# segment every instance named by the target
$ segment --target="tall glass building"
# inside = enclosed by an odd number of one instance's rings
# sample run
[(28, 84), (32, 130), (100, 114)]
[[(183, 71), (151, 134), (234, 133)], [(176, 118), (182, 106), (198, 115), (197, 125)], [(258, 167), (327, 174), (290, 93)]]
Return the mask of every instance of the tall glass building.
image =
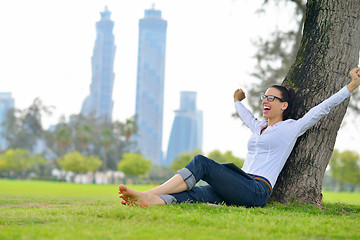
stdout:
[(145, 11), (145, 17), (139, 20), (139, 35), (138, 58), (137, 80), (136, 101), (136, 120), (138, 128), (138, 133), (136, 138), (138, 149), (146, 158), (151, 159), (154, 165), (162, 165), (162, 138), (163, 116), (164, 83), (165, 61), (165, 51), (166, 39), (167, 21), (162, 19), (160, 10), (155, 10), (154, 7)]
[(86, 116), (93, 115), (105, 121), (112, 121), (112, 115), (113, 105), (112, 96), (114, 79), (115, 75), (113, 71), (113, 67), (116, 47), (115, 48), (113, 31), (114, 23), (110, 18), (111, 13), (106, 6), (104, 11), (99, 13), (102, 15), (100, 21), (96, 23), (96, 28), (97, 34), (93, 51), (93, 54), (91, 62), (92, 66), (92, 81), (90, 87), (90, 95), (85, 100), (82, 106), (81, 113)]
[(2, 92), (4, 93), (0, 93), (0, 149), (3, 150), (7, 149), (7, 143), (4, 136), (3, 135), (4, 131), (4, 127), (2, 125), (6, 120), (7, 114), (9, 110), (14, 108), (15, 107), (14, 103), (14, 99), (12, 98), (12, 94), (8, 92)]
[(196, 105), (196, 92), (181, 92), (180, 103), (180, 109), (175, 111), (175, 116), (168, 145), (166, 161), (165, 165), (170, 165), (173, 161), (177, 155), (186, 152), (190, 153), (196, 149), (202, 150), (202, 138), (203, 120), (202, 111), (197, 110)]

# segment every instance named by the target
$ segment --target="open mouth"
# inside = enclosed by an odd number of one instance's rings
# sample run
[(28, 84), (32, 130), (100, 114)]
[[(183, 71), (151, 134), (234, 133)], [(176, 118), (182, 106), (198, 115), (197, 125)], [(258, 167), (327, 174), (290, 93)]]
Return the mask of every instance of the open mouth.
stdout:
[(266, 113), (270, 111), (271, 110), (270, 106), (265, 106), (267, 105), (263, 106), (263, 113)]
[(263, 110), (269, 110), (272, 109), (268, 106), (263, 106)]

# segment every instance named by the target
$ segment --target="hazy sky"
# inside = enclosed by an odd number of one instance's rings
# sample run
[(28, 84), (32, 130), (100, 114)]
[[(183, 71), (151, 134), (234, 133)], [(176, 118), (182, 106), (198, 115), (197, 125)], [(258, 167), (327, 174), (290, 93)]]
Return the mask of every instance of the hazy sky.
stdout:
[[(203, 151), (207, 153), (215, 149), (223, 151), (229, 150), (239, 157), (245, 157), (247, 141), (251, 133), (239, 121), (230, 116), (234, 112), (233, 93), (235, 89), (241, 87), (246, 91), (254, 80), (249, 73), (253, 70), (255, 49), (251, 42), (259, 37), (266, 37), (277, 27), (283, 29), (293, 25), (291, 3), (282, 9), (269, 7), (266, 14), (256, 14), (263, 0), (120, 0), (14, 0), (0, 2), (0, 27), (2, 35), (0, 39), (0, 92), (12, 92), (16, 107), (22, 109), (28, 107), (37, 96), (46, 104), (56, 106), (52, 117), (44, 118), (44, 125), (56, 124), (61, 115), (69, 116), (80, 112), (83, 101), (88, 94), (91, 81), (91, 60), (96, 34), (95, 23), (100, 20), (100, 13), (106, 5), (112, 13), (111, 18), (115, 23), (114, 29), (116, 52), (114, 68), (115, 76), (113, 95), (114, 105), (113, 120), (123, 120), (135, 114), (135, 102), (138, 38), (138, 20), (144, 17), (144, 10), (150, 8), (154, 2), (155, 8), (161, 10), (163, 19), (168, 20), (166, 51), (163, 139), (163, 150), (166, 151), (174, 116), (174, 110), (179, 109), (180, 91), (197, 91), (197, 107), (204, 112)], [(351, 134), (350, 126), (346, 126), (339, 131), (337, 147), (341, 150), (349, 149), (356, 150), (359, 137)]]

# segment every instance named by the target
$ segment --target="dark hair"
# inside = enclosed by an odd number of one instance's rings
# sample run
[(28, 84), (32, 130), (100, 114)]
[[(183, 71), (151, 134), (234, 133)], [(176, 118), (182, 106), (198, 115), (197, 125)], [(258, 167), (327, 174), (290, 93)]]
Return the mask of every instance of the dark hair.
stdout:
[(288, 106), (286, 110), (283, 113), (283, 120), (285, 120), (289, 118), (290, 111), (292, 106), (295, 95), (295, 92), (293, 88), (287, 88), (283, 86), (279, 85), (273, 85), (269, 88), (274, 88), (278, 89), (281, 93), (281, 98), (287, 102), (288, 102)]

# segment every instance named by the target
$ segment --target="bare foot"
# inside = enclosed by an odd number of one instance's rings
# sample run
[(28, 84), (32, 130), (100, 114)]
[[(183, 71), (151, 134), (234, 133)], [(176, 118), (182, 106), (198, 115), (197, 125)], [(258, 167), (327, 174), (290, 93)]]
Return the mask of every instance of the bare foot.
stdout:
[(120, 196), (119, 197), (123, 199), (121, 202), (123, 205), (134, 206), (146, 207), (156, 205), (164, 205), (165, 203), (159, 196), (144, 192), (137, 191), (129, 188), (124, 185), (121, 184), (119, 187), (119, 192)]

